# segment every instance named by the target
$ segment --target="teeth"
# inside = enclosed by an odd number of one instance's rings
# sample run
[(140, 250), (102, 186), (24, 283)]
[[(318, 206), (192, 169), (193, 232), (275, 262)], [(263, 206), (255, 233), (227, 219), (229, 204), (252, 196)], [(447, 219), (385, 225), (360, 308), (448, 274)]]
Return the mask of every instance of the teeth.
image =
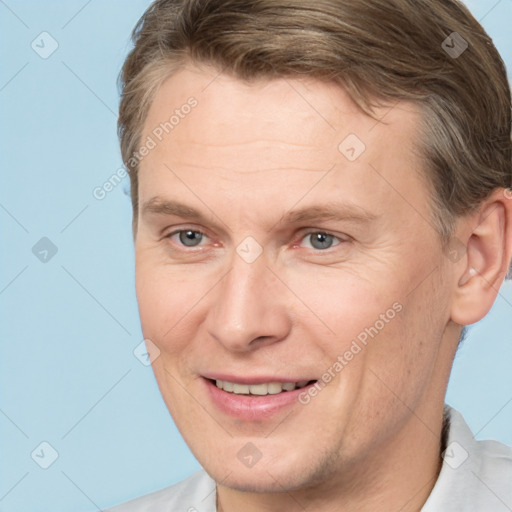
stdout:
[(305, 381), (282, 383), (274, 382), (250, 385), (240, 384), (220, 380), (216, 380), (216, 386), (222, 390), (236, 394), (251, 395), (256, 395), (263, 396), (269, 394), (277, 394), (285, 391), (289, 391), (306, 386), (309, 381)]
[(223, 383), (222, 384), (220, 387), (226, 391), (231, 392), (235, 391), (234, 390), (234, 384), (230, 382), (227, 382), (217, 381), (217, 386), (219, 382)]
[(250, 386), (249, 385), (237, 384), (235, 382), (234, 386), (233, 391), (235, 394), (249, 394), (250, 390)]
[[(268, 385), (266, 384), (256, 384), (258, 385), (253, 385), (249, 386), (249, 388), (250, 394), (257, 395), (266, 395), (268, 390)], [(230, 384), (226, 382), (225, 382), (224, 384)], [(224, 390), (226, 390), (225, 387)]]

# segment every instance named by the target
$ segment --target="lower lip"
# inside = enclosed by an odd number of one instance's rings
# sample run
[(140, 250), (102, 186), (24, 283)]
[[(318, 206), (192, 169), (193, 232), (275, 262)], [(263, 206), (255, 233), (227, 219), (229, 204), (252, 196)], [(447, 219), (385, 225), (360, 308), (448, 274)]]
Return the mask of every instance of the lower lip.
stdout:
[(258, 421), (267, 419), (275, 414), (288, 408), (294, 404), (298, 403), (298, 398), (301, 393), (307, 392), (309, 388), (316, 383), (312, 383), (302, 388), (290, 391), (286, 391), (276, 394), (270, 394), (261, 396), (255, 395), (244, 395), (227, 392), (217, 387), (215, 383), (207, 379), (203, 379), (206, 385), (207, 391), (215, 406), (229, 416), (239, 419), (250, 421)]

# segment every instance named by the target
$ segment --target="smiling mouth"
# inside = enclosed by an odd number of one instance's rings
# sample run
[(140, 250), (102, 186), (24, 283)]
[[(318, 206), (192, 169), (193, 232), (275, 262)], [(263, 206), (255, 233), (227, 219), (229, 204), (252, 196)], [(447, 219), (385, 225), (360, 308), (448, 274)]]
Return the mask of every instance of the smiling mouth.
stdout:
[(292, 391), (296, 389), (300, 389), (308, 385), (317, 382), (314, 380), (282, 383), (278, 382), (274, 382), (255, 384), (242, 384), (219, 380), (208, 379), (220, 389), (229, 393), (240, 395), (249, 395), (258, 396), (273, 395), (285, 392)]

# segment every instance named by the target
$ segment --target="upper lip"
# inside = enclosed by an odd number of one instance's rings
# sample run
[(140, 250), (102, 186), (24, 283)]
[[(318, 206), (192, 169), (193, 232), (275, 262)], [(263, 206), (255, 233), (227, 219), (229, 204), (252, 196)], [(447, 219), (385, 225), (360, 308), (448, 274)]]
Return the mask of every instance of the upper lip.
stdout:
[(220, 380), (238, 384), (253, 385), (267, 383), (295, 383), (303, 381), (317, 380), (306, 377), (295, 378), (295, 377), (265, 376), (238, 376), (221, 373), (208, 373), (202, 375), (204, 378), (212, 380)]

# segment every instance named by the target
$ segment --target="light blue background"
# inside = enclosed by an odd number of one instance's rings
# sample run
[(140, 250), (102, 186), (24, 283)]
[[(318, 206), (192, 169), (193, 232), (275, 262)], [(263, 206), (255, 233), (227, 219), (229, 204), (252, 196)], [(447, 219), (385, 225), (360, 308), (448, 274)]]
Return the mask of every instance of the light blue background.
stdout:
[[(75, 1), (8, 1), (0, 2), (1, 56), (0, 81), (2, 186), (0, 190), (1, 265), (0, 282), (1, 332), (0, 367), (0, 510), (4, 512), (35, 512), (94, 511), (174, 483), (199, 467), (179, 435), (163, 403), (151, 371), (135, 358), (132, 351), (142, 340), (134, 292), (131, 217), (127, 178), (101, 201), (93, 198), (92, 190), (106, 181), (122, 166), (116, 137), (117, 75), (129, 47), (130, 31), (148, 4), (147, 0)], [(488, 317), (472, 328), (468, 339), (456, 358), (447, 401), (462, 411), (478, 438), (495, 438), (512, 445), (512, 345), (511, 341), (512, 285), (507, 283)], [(512, 70), (512, 0), (467, 2), (478, 19), (482, 20)], [(29, 456), (43, 440), (51, 444), (60, 454), (54, 464), (44, 471)], [(31, 43), (42, 32), (47, 30), (60, 46), (48, 59), (43, 59), (31, 49)], [(48, 263), (39, 262), (30, 249), (45, 235), (58, 247), (58, 252)]]

